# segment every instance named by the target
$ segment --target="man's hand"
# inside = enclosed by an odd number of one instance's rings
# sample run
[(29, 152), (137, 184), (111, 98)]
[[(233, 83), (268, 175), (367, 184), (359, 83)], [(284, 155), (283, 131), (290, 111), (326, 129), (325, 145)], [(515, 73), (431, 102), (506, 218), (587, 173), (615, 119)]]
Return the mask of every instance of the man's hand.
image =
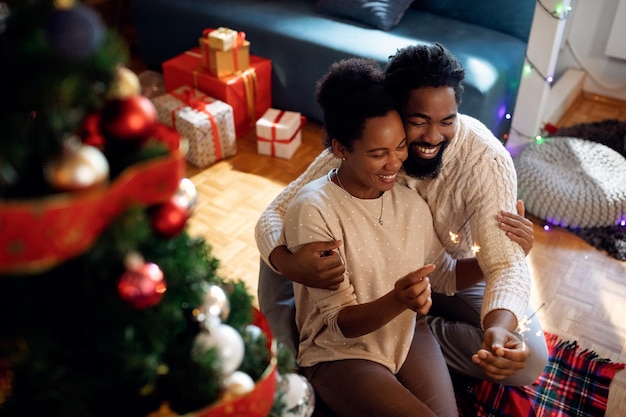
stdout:
[(515, 374), (520, 370), (524, 368), (530, 353), (527, 347), (514, 334), (503, 328), (493, 327), (485, 331), (482, 349), (472, 356), (472, 360), (476, 365), (480, 366), (488, 377), (495, 381), (499, 381)]
[(486, 315), (484, 321), (484, 332), (482, 348), (476, 354), (472, 356), (472, 361), (483, 369), (486, 375), (494, 381), (498, 381), (515, 374), (520, 370), (524, 368), (530, 352), (525, 345), (513, 332), (517, 325), (517, 321), (513, 313), (507, 310), (493, 310)]
[(417, 270), (410, 273), (396, 281), (394, 289), (395, 295), (404, 306), (418, 313), (423, 315), (427, 314), (432, 305), (431, 290), (431, 286), (427, 275), (435, 270), (435, 264), (430, 264), (424, 266)]
[(523, 249), (526, 256), (527, 256), (532, 248), (534, 240), (534, 234), (533, 223), (528, 219), (524, 217), (525, 211), (523, 200), (517, 200), (517, 214), (502, 211), (497, 217), (497, 220), (501, 229), (505, 231), (506, 235), (513, 241), (519, 244)]
[(344, 278), (345, 267), (339, 255), (335, 250), (342, 245), (342, 240), (336, 241), (324, 242), (313, 242), (305, 245), (293, 254), (284, 246), (277, 247), (272, 252), (270, 256), (271, 263), (279, 270), (282, 275), (291, 280), (305, 286), (324, 289), (337, 289)]

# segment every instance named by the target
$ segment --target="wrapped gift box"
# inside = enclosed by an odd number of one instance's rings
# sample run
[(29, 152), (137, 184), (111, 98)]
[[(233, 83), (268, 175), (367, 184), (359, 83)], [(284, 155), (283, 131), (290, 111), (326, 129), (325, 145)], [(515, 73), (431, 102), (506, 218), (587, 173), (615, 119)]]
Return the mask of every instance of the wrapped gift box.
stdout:
[(209, 43), (209, 47), (215, 49), (222, 51), (227, 51), (231, 49), (235, 46), (238, 41), (238, 38), (244, 38), (245, 36), (242, 31), (241, 33), (229, 28), (221, 27), (215, 29), (207, 29), (203, 32), (203, 36), (207, 38)]
[(186, 85), (192, 86), (210, 96), (227, 103), (233, 107), (236, 133), (237, 138), (243, 137), (253, 129), (255, 121), (262, 116), (271, 105), (271, 61), (254, 55), (250, 55), (250, 68), (243, 73), (221, 78), (213, 75), (202, 68), (200, 49), (195, 48), (168, 60), (162, 64), (165, 87), (166, 91), (171, 91), (181, 86)]
[(232, 106), (222, 101), (212, 98), (189, 86), (181, 86), (152, 100), (156, 108), (159, 121), (177, 130), (189, 143), (189, 148), (186, 154), (187, 161), (198, 167), (203, 168), (236, 153), (236, 140), (233, 110)]
[(242, 40), (234, 45), (231, 49), (225, 50), (221, 50), (210, 46), (210, 41), (206, 38), (200, 38), (199, 41), (201, 54), (202, 66), (212, 74), (218, 77), (224, 77), (242, 72), (250, 67), (250, 53), (249, 55), (250, 42), (246, 40)]
[(256, 123), (257, 147), (258, 154), (274, 156), (286, 159), (291, 158), (301, 143), (301, 132), (305, 119), (300, 113), (269, 108), (265, 113)]

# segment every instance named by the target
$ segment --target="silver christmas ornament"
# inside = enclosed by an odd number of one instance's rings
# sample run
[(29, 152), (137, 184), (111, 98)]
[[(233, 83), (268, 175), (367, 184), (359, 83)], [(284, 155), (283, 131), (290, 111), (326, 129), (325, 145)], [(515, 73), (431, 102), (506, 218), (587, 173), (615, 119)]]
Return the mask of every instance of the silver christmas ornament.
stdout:
[(230, 304), (226, 294), (222, 288), (216, 285), (207, 286), (203, 302), (199, 307), (195, 309), (193, 313), (196, 320), (206, 329), (210, 329), (222, 322), (226, 321), (230, 312)]
[(204, 330), (199, 333), (194, 340), (191, 354), (193, 359), (197, 361), (208, 351), (213, 348), (217, 349), (222, 376), (228, 376), (237, 370), (241, 364), (243, 360), (245, 352), (245, 345), (243, 339), (237, 330), (226, 324), (220, 324), (213, 327), (208, 331)]

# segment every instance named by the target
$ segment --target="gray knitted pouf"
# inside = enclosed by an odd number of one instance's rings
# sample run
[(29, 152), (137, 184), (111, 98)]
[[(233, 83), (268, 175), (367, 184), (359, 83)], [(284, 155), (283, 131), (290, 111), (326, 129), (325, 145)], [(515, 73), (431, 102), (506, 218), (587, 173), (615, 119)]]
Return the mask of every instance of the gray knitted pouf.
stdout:
[(615, 225), (626, 218), (626, 159), (617, 152), (602, 144), (578, 138), (568, 137), (554, 137), (527, 145), (514, 159), (518, 177), (518, 196), (524, 201), (527, 212), (550, 223), (564, 227), (601, 227)]

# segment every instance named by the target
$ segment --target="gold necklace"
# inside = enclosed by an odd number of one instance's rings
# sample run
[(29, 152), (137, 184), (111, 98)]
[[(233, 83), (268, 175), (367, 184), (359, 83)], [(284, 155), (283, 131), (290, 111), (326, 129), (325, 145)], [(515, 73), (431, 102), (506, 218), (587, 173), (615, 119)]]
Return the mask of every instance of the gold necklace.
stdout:
[(341, 189), (345, 192), (364, 210), (372, 217), (377, 220), (380, 225), (383, 226), (383, 219), (384, 197), (384, 193), (381, 197), (381, 204), (380, 215), (377, 217), (370, 212), (367, 208), (360, 204), (359, 199), (357, 198), (347, 191), (341, 182), (338, 175), (339, 171), (337, 167), (329, 172), (329, 180), (331, 179), (330, 174), (334, 173), (338, 184)]

